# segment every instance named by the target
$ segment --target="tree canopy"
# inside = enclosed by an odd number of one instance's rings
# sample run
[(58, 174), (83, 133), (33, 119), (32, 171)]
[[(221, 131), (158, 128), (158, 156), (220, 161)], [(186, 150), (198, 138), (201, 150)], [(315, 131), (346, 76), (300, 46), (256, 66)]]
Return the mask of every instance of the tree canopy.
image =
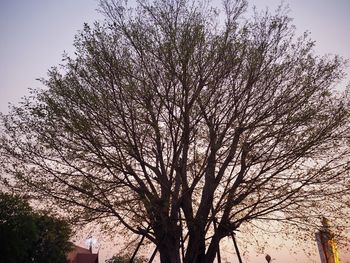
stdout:
[(66, 259), (66, 254), (71, 248), (71, 244), (69, 240), (71, 232), (69, 225), (65, 221), (57, 219), (53, 217), (43, 213), (34, 212), (26, 201), (18, 197), (3, 193), (0, 193), (0, 253), (2, 262), (15, 263), (44, 263), (48, 262), (57, 263), (68, 263)]
[(342, 78), (345, 61), (337, 56), (317, 57), (313, 51), (314, 43), (307, 34), (297, 37), (290, 19), (281, 8), (274, 13), (257, 11), (252, 17), (246, 16), (247, 2), (243, 0), (225, 0), (221, 12), (205, 1), (173, 0), (138, 1), (137, 7), (131, 8), (120, 1), (100, 1), (101, 10), (107, 15), (105, 22), (86, 26), (75, 38), (75, 57), (66, 56), (62, 67), (50, 69), (48, 78), (42, 80), (47, 89), (37, 90), (19, 106), (3, 117), (4, 131), (1, 150), (7, 172), (14, 175), (16, 184), (34, 194), (51, 198), (60, 209), (70, 207), (75, 219), (120, 225), (135, 234), (144, 235), (157, 246), (162, 262), (197, 262), (213, 262), (222, 239), (238, 229), (259, 222), (277, 221), (294, 226), (300, 231), (313, 231), (321, 216), (340, 220), (344, 227), (345, 218), (341, 217), (349, 203), (349, 186), (347, 156), (348, 109), (345, 95), (335, 93), (332, 88)]

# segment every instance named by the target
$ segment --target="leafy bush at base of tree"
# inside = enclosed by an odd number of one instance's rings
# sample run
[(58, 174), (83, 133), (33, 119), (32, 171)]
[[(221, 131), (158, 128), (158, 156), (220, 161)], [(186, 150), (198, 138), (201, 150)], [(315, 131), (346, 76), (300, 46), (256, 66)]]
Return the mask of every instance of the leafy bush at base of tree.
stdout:
[[(131, 256), (129, 255), (116, 255), (106, 261), (106, 263), (129, 263), (131, 258)], [(147, 262), (146, 258), (142, 257), (136, 257), (138, 258), (134, 258), (133, 262), (136, 263), (143, 263)]]

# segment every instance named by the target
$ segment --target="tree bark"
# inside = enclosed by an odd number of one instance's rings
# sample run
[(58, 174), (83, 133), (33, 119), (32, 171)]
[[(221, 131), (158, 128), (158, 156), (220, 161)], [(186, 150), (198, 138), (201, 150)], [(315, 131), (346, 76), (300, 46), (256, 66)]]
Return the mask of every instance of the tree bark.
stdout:
[(173, 237), (168, 236), (164, 236), (163, 241), (159, 243), (158, 247), (160, 255), (160, 259), (162, 263), (179, 263), (181, 262), (180, 257), (180, 251), (178, 243), (174, 242), (175, 241)]
[(185, 263), (193, 263), (197, 262), (200, 263), (204, 262), (205, 258), (205, 233), (204, 229), (199, 227), (200, 226), (191, 226), (189, 232), (189, 240), (185, 257)]
[(160, 227), (155, 228), (155, 232), (157, 237), (158, 242), (157, 246), (160, 254), (160, 259), (162, 263), (179, 263), (181, 262), (180, 257), (180, 233), (181, 229), (178, 226), (174, 225), (168, 225), (166, 226), (162, 225), (158, 226)]
[(219, 248), (220, 240), (221, 240), (223, 236), (221, 235), (220, 234), (218, 229), (212, 238), (206, 254), (205, 261), (206, 263), (210, 263), (213, 262), (218, 252)]

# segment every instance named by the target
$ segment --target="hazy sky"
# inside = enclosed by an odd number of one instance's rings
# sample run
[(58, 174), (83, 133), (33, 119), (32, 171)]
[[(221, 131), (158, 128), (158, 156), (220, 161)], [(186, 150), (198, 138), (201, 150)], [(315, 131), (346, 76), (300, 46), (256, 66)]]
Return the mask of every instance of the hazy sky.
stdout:
[[(71, 54), (75, 51), (72, 46), (73, 40), (77, 30), (81, 29), (84, 22), (90, 23), (102, 17), (96, 11), (99, 1), (91, 0), (0, 0), (0, 112), (7, 112), (8, 102), (18, 102), (22, 96), (26, 95), (29, 87), (35, 88), (40, 86), (39, 82), (34, 79), (44, 77), (51, 66), (59, 65), (64, 50)], [(313, 39), (317, 42), (316, 51), (320, 54), (330, 53), (338, 54), (350, 59), (350, 0), (284, 0), (291, 8), (290, 16), (294, 18), (294, 22), (299, 33), (309, 30)], [(251, 5), (255, 4), (259, 8), (269, 7), (273, 10), (282, 1), (276, 0), (250, 0)], [(295, 262), (295, 256), (283, 259), (279, 258), (276, 262)], [(345, 82), (340, 85), (345, 88)], [(260, 259), (255, 262), (265, 262)], [(346, 72), (350, 75), (349, 67)]]
[(94, 0), (0, 0), (0, 111), (3, 112), (7, 110), (7, 102), (17, 102), (21, 96), (26, 94), (29, 87), (35, 87), (40, 86), (39, 82), (34, 79), (38, 78), (45, 77), (47, 71), (51, 66), (59, 65), (64, 50), (71, 54), (74, 50), (72, 46), (75, 34), (81, 29), (84, 22), (92, 23), (99, 15), (95, 10), (98, 6), (98, 2)]
[[(27, 88), (40, 86), (39, 82), (34, 79), (44, 77), (51, 66), (59, 65), (64, 50), (71, 54), (74, 50), (72, 46), (74, 36), (78, 30), (82, 28), (84, 22), (91, 23), (102, 16), (96, 11), (98, 0), (0, 0), (0, 112), (7, 112), (7, 102), (18, 102), (23, 95), (27, 94)], [(311, 31), (313, 39), (317, 41), (316, 51), (321, 54), (329, 53), (338, 54), (350, 59), (350, 0), (285, 0), (291, 9), (290, 16), (294, 18), (294, 23), (300, 33), (306, 30)], [(273, 9), (282, 1), (278, 0), (250, 0), (251, 6), (256, 4), (258, 8), (269, 7)], [(342, 87), (346, 86), (343, 82)]]

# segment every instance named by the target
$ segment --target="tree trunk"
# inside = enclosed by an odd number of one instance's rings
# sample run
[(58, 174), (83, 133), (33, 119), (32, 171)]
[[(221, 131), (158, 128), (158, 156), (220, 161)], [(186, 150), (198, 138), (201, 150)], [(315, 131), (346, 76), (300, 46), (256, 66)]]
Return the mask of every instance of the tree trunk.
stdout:
[(168, 222), (163, 221), (162, 224), (158, 224), (158, 226), (154, 228), (155, 233), (157, 241), (157, 247), (160, 254), (160, 259), (162, 263), (181, 263), (180, 256), (180, 234), (181, 228), (174, 223)]
[(204, 230), (201, 230), (197, 229), (197, 231), (191, 230), (193, 231), (190, 230), (189, 236), (189, 240), (186, 253), (184, 262), (187, 263), (203, 263), (205, 259), (205, 235)]
[(165, 235), (162, 240), (158, 245), (158, 249), (160, 254), (160, 259), (161, 263), (181, 263), (180, 256), (180, 251), (179, 242), (176, 242), (176, 238), (173, 237), (169, 235)]
[(212, 238), (212, 239), (208, 248), (205, 259), (205, 263), (209, 263), (213, 262), (216, 256), (219, 249), (219, 246), (221, 238), (219, 235), (219, 234), (216, 233)]

